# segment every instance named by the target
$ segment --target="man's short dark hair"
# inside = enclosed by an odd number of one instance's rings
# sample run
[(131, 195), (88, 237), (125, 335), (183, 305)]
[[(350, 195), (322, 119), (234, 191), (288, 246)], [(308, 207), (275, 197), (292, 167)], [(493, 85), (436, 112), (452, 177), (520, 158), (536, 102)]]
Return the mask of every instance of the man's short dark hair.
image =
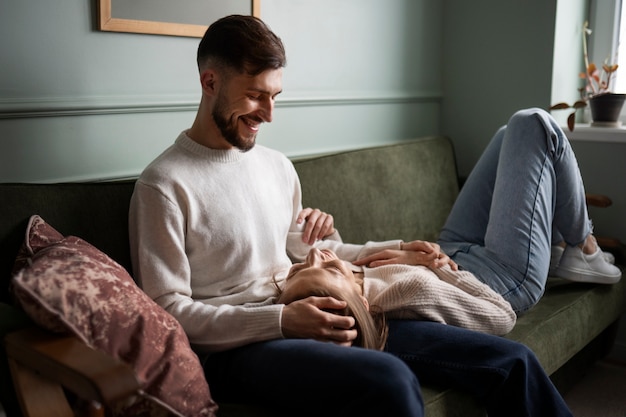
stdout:
[(221, 66), (251, 75), (257, 75), (268, 69), (278, 69), (286, 66), (286, 56), (283, 44), (279, 37), (275, 35), (263, 21), (253, 16), (243, 15), (231, 15), (220, 19), (209, 26), (198, 47), (197, 58), (198, 67), (201, 71), (206, 65), (214, 65)]

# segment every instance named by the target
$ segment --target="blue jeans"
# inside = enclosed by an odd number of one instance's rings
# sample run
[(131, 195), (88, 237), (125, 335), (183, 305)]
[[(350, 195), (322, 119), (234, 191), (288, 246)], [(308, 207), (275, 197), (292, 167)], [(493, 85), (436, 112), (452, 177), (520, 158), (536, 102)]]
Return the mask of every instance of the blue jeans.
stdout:
[(550, 244), (564, 241), (572, 246), (583, 242), (592, 229), (588, 216), (584, 188), (576, 158), (563, 131), (548, 113), (540, 109), (528, 109), (515, 113), (506, 126), (498, 130), (467, 179), (442, 230), (438, 241), (443, 251), (462, 268), (469, 271), (509, 301), (516, 312), (521, 313), (534, 306), (544, 293), (550, 261)]
[(485, 405), (490, 417), (542, 416), (559, 417), (572, 415), (532, 352), (522, 344), (503, 338), (432, 322), (405, 320), (389, 321), (389, 337), (386, 352), (339, 346), (310, 340), (292, 339), (268, 341), (210, 355), (205, 362), (205, 370), (211, 391), (217, 402), (234, 402), (268, 406), (286, 416), (365, 417), (371, 416), (424, 417), (423, 404), (418, 381), (439, 386), (455, 388), (468, 392)]

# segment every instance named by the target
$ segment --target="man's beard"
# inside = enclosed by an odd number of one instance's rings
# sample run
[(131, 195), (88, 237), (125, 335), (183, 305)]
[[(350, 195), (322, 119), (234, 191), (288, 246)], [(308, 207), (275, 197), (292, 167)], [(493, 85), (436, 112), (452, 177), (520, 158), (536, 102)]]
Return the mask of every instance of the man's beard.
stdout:
[(256, 134), (246, 138), (241, 136), (238, 131), (238, 119), (228, 119), (225, 115), (225, 101), (221, 95), (217, 99), (212, 115), (212, 116), (220, 132), (227, 142), (243, 152), (246, 152), (252, 149), (255, 145)]

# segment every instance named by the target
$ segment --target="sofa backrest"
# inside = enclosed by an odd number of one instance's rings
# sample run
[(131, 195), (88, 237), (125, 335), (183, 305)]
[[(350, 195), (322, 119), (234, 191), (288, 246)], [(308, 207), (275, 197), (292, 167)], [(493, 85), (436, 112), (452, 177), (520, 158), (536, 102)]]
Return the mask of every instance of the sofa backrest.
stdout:
[[(411, 239), (435, 240), (458, 193), (457, 172), (451, 141), (443, 137), (429, 137), (397, 144), (338, 153), (293, 161), (302, 184), (304, 206), (317, 207), (332, 214), (345, 242), (362, 243), (368, 240)], [(8, 281), (15, 257), (24, 239), (27, 222), (31, 215), (37, 214), (63, 235), (74, 235), (82, 238), (107, 254), (131, 272), (128, 237), (128, 211), (135, 180), (124, 181), (53, 184), (0, 184), (0, 273), (4, 281), (0, 287), (0, 301), (8, 301)]]
[(403, 239), (407, 241), (417, 239), (432, 241), (436, 239), (457, 196), (459, 187), (455, 155), (451, 141), (446, 137), (432, 136), (395, 144), (344, 152), (293, 161), (302, 183), (304, 207), (315, 207), (332, 214), (337, 228), (345, 242), (364, 243), (369, 240)]
[(8, 280), (4, 277), (9, 277), (17, 252), (24, 241), (26, 226), (31, 215), (37, 214), (62, 234), (79, 236), (100, 249), (130, 271), (130, 260), (127, 223), (130, 198), (134, 187), (134, 180), (112, 182), (71, 183), (59, 184), (0, 184), (0, 273), (3, 279), (0, 291), (0, 301), (8, 301)]

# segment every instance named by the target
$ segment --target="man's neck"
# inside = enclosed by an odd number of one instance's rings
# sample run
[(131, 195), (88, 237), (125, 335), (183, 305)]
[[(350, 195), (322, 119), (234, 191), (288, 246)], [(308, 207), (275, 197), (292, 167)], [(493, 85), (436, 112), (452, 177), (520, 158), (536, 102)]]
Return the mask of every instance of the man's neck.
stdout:
[(195, 142), (203, 146), (213, 149), (218, 149), (222, 150), (231, 149), (233, 146), (224, 139), (219, 130), (213, 121), (210, 115), (202, 115), (200, 111), (199, 111), (191, 128), (187, 131), (187, 135)]

